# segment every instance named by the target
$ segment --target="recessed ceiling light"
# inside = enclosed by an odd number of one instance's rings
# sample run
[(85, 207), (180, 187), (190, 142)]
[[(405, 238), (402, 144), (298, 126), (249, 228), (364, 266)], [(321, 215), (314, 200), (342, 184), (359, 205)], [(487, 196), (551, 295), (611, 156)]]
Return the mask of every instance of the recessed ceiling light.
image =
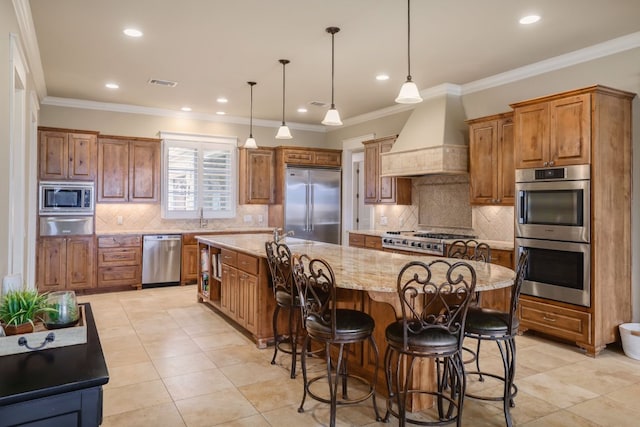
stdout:
[(389, 76), (386, 74), (380, 74), (376, 76), (376, 80), (381, 81), (385, 81), (389, 79)]
[(186, 107), (182, 107), (181, 110), (187, 112), (193, 111), (192, 110), (192, 108), (185, 106)]
[(218, 115), (223, 115), (227, 114), (223, 111), (219, 111), (215, 113)]
[(113, 89), (118, 89), (119, 87), (119, 85), (115, 83), (106, 83), (105, 86), (106, 88)]
[(224, 97), (220, 97), (215, 100), (219, 103), (227, 103), (228, 101), (228, 99)]
[(296, 110), (300, 113), (306, 113), (308, 110), (306, 108), (302, 107), (300, 108), (299, 108)]
[(529, 15), (522, 17), (519, 21), (519, 23), (525, 25), (532, 24), (537, 22), (541, 19), (540, 16), (536, 15)]
[(128, 36), (131, 37), (140, 37), (144, 34), (139, 30), (131, 28), (126, 28), (128, 29), (123, 30), (123, 33)]

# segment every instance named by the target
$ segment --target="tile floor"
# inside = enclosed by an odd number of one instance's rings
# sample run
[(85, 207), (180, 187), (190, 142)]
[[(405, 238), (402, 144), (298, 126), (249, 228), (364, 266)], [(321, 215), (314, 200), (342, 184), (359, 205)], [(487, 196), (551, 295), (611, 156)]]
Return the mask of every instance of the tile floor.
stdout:
[[(276, 366), (269, 365), (273, 349), (258, 350), (253, 343), (205, 305), (196, 303), (196, 286), (186, 286), (84, 296), (79, 301), (91, 303), (111, 378), (104, 390), (104, 426), (202, 427), (209, 426), (328, 426), (328, 406), (308, 399), (303, 414), (297, 412), (302, 390), (301, 374), (294, 380), (290, 379), (285, 355)], [(516, 407), (512, 410), (514, 425), (535, 427), (610, 426), (640, 426), (640, 362), (624, 356), (619, 348), (611, 346), (594, 359), (584, 356), (577, 348), (526, 334), (517, 338), (518, 354)], [(465, 426), (503, 426), (504, 420), (500, 404), (466, 399), (462, 421)], [(338, 408), (337, 417), (339, 426), (381, 426), (398, 425), (393, 418), (389, 424), (375, 422), (370, 401), (359, 406)], [(483, 369), (499, 366), (494, 344), (483, 349)], [(472, 381), (468, 387), (499, 390), (498, 383)], [(379, 399), (380, 408), (385, 402)]]

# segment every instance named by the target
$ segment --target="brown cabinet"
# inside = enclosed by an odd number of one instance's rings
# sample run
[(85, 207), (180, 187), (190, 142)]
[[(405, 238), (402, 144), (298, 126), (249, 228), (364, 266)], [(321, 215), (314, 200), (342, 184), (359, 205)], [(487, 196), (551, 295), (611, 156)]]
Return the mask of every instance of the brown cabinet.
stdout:
[(73, 237), (43, 237), (38, 240), (37, 259), (37, 289), (43, 292), (61, 290), (81, 290), (95, 287), (95, 245), (93, 236), (75, 236)]
[(387, 137), (363, 142), (365, 149), (364, 168), (365, 204), (386, 204), (411, 205), (411, 178), (389, 177), (380, 177), (381, 163), (380, 154), (390, 151), (398, 136)]
[(197, 244), (184, 244), (184, 241), (182, 246), (181, 275), (181, 284), (196, 283), (198, 276), (198, 266), (200, 258)]
[(274, 202), (275, 182), (275, 154), (273, 149), (263, 148), (257, 149), (240, 149), (239, 154), (239, 194), (240, 204), (269, 204)]
[(341, 158), (342, 154), (341, 150), (307, 148), (287, 147), (281, 147), (283, 159), (285, 164), (314, 166), (337, 167), (341, 166)]
[(561, 338), (573, 340), (591, 355), (597, 355), (606, 345), (619, 339), (618, 324), (631, 321), (631, 162), (632, 157), (631, 138), (631, 102), (635, 94), (598, 85), (513, 104), (516, 163), (516, 168), (554, 166), (577, 164), (590, 164), (591, 175), (590, 188), (591, 206), (590, 227), (590, 307), (583, 307), (525, 295), (521, 297), (521, 330), (531, 329)]
[(504, 113), (496, 115), (468, 121), (470, 137), (469, 147), (470, 191), (470, 203), (476, 205), (513, 205), (515, 188), (514, 146), (513, 123), (513, 113)]
[(97, 202), (135, 202), (154, 203), (160, 201), (160, 140), (154, 139), (111, 137), (100, 137), (98, 143), (98, 167)]
[(350, 232), (349, 235), (349, 246), (365, 248), (373, 249), (382, 250), (382, 240), (380, 236), (376, 236), (361, 234)]
[(60, 129), (40, 128), (38, 133), (39, 143), (39, 180), (94, 180), (96, 176), (97, 148), (97, 132), (86, 133), (78, 131), (71, 131)]
[(515, 138), (518, 142), (518, 148), (515, 152), (515, 168), (528, 168), (560, 166), (586, 164), (590, 163), (591, 143), (591, 116), (592, 112), (591, 93), (576, 93), (550, 98), (543, 98), (514, 104)]
[(109, 235), (107, 236), (98, 236), (97, 287), (102, 288), (120, 286), (129, 286), (141, 288), (141, 235)]

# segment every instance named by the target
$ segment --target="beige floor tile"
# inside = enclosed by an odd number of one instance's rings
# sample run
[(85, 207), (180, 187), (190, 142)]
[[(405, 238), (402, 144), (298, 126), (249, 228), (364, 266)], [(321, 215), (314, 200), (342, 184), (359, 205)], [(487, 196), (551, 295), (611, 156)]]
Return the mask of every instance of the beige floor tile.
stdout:
[(217, 427), (272, 427), (262, 415), (255, 415), (245, 418), (243, 418), (228, 422), (215, 425)]
[(518, 388), (524, 392), (550, 403), (560, 408), (567, 408), (585, 401), (599, 396), (595, 393), (575, 385), (562, 383), (549, 374), (544, 373), (531, 376), (518, 382)]
[(523, 426), (530, 427), (603, 427), (593, 422), (588, 419), (565, 410), (560, 410), (544, 416), (535, 420), (523, 424)]
[(136, 340), (129, 346), (124, 345), (120, 348), (116, 347), (115, 349), (105, 349), (103, 346), (103, 351), (108, 368), (118, 367), (121, 366), (146, 362), (151, 361), (147, 353), (140, 343)]
[(265, 352), (268, 353), (268, 357), (272, 357), (272, 349), (259, 350), (252, 344), (243, 344), (241, 345), (226, 347), (219, 349), (213, 349), (205, 351), (205, 353), (209, 359), (211, 359), (216, 366), (221, 367), (252, 362), (257, 363), (261, 363), (265, 361)]
[(630, 427), (637, 427), (640, 423), (640, 407), (632, 407), (626, 406), (620, 402), (606, 397), (600, 397), (578, 404), (566, 410), (603, 426)]
[(608, 394), (606, 396), (623, 404), (629, 407), (636, 409), (640, 409), (638, 400), (638, 396), (640, 396), (640, 383), (637, 383), (631, 386), (619, 389)]
[(207, 350), (224, 347), (235, 346), (251, 343), (237, 331), (227, 332), (213, 333), (205, 335), (197, 335), (192, 337), (193, 341), (197, 344), (200, 349)]
[(173, 402), (171, 402), (140, 409), (115, 415), (104, 417), (102, 427), (144, 427), (148, 426), (159, 427), (181, 427), (185, 426), (181, 416)]
[(198, 372), (215, 368), (216, 366), (204, 353), (200, 352), (191, 354), (157, 359), (152, 360), (156, 369), (160, 376), (164, 378), (181, 375), (194, 372)]
[(151, 362), (142, 362), (144, 363), (130, 364), (121, 366), (117, 366), (109, 368), (109, 383), (104, 388), (120, 387), (126, 385), (144, 382), (158, 379), (159, 375), (154, 366)]
[(152, 360), (163, 358), (192, 354), (201, 352), (200, 348), (193, 342), (191, 338), (185, 336), (181, 336), (177, 338), (168, 338), (145, 342), (142, 344)]
[(231, 388), (235, 390), (233, 385), (218, 368), (164, 378), (163, 379), (164, 383), (172, 398), (176, 400), (184, 399), (216, 392), (227, 393)]
[(277, 379), (288, 378), (288, 373), (279, 367), (263, 363), (248, 362), (250, 363), (239, 364), (222, 367), (220, 369), (231, 382), (237, 387)]
[(136, 337), (136, 332), (134, 328), (129, 324), (128, 325), (114, 326), (107, 326), (103, 328), (98, 328), (98, 332), (101, 340), (102, 341), (108, 340), (113, 338), (128, 339)]
[(245, 397), (249, 401), (261, 412), (270, 411), (277, 408), (299, 404), (303, 394), (303, 383), (301, 379), (292, 379), (287, 376), (281, 378), (247, 385), (237, 388)]
[(225, 389), (225, 393), (214, 393), (176, 401), (175, 403), (185, 422), (188, 427), (205, 427), (212, 426), (253, 416), (258, 414), (255, 408), (235, 389)]
[(170, 396), (161, 380), (156, 380), (114, 388), (104, 389), (104, 407), (103, 414), (105, 417), (113, 415), (132, 411), (157, 405), (163, 403), (171, 402), (171, 396)]

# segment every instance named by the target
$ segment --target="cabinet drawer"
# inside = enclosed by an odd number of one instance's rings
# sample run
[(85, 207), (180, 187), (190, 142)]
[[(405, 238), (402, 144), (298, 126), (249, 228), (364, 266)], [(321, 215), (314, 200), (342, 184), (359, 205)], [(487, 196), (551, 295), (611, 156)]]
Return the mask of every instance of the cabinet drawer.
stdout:
[(325, 166), (341, 166), (341, 153), (325, 152), (315, 152), (315, 164)]
[(128, 248), (124, 249), (118, 248), (107, 248), (98, 250), (98, 267), (111, 266), (140, 265), (141, 256), (141, 252), (140, 248)]
[(491, 250), (491, 263), (513, 269), (514, 268), (513, 257), (513, 251), (501, 250)]
[(377, 249), (382, 249), (382, 241), (381, 237), (371, 236), (364, 236), (364, 245), (366, 248)]
[(302, 164), (314, 164), (314, 159), (313, 152), (309, 151), (284, 150), (283, 154), (285, 163)]
[(182, 237), (182, 244), (185, 245), (193, 245), (197, 244), (197, 241), (195, 237), (198, 234), (194, 234), (190, 233), (188, 234), (183, 234)]
[(98, 272), (97, 283), (98, 287), (104, 287), (130, 285), (132, 286), (141, 284), (141, 271), (139, 265), (132, 265), (130, 266), (120, 266), (104, 267), (98, 268)]
[(237, 256), (238, 256), (237, 252), (231, 250), (225, 249), (221, 249), (221, 262), (230, 266), (236, 267), (237, 265)]
[(141, 244), (141, 235), (114, 235), (110, 236), (98, 236), (98, 248), (131, 247), (139, 247)]
[(364, 247), (365, 241), (365, 236), (361, 234), (357, 234), (349, 233), (349, 246), (360, 247)]
[(254, 275), (258, 275), (258, 258), (253, 256), (241, 253), (237, 253), (237, 267), (242, 270), (246, 272)]
[(521, 298), (519, 307), (521, 323), (525, 327), (559, 337), (571, 340), (591, 344), (591, 317), (589, 313), (558, 306)]

